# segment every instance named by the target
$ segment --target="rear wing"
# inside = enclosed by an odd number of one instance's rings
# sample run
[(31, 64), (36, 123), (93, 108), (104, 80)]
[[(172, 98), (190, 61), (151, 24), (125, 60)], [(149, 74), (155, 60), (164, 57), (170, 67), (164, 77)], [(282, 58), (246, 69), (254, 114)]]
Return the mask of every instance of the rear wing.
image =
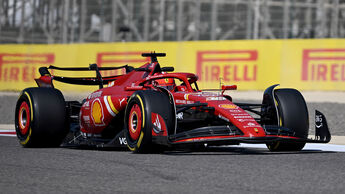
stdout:
[[(155, 73), (164, 71), (169, 72), (174, 71), (174, 67), (164, 67), (160, 68), (157, 64), (153, 70), (148, 67), (144, 68), (140, 67), (141, 68), (135, 68), (131, 66), (126, 65), (118, 67), (98, 67), (97, 64), (90, 64), (88, 68), (87, 67), (83, 68), (77, 67), (58, 67), (54, 66), (44, 67), (39, 68), (39, 72), (41, 76), (39, 79), (34, 79), (39, 87), (49, 87), (54, 88), (52, 81), (53, 80), (59, 81), (64, 83), (80, 85), (99, 85), (99, 89), (104, 87), (102, 86), (118, 79), (121, 75), (110, 76), (106, 77), (102, 77), (100, 71), (114, 70), (121, 69), (126, 69), (126, 74), (132, 71), (142, 71), (149, 72), (153, 75)], [(66, 77), (51, 75), (50, 70), (73, 71), (95, 71), (97, 77)], [(163, 57), (167, 55), (164, 53), (143, 53), (142, 56), (145, 57), (151, 57), (151, 64), (156, 62), (158, 63), (157, 57)]]
[[(52, 83), (52, 80), (60, 81), (61, 82), (70, 84), (83, 85), (99, 85), (99, 88), (103, 88), (103, 84), (107, 84), (112, 81), (115, 81), (118, 77), (123, 75), (119, 75), (104, 77), (103, 78), (100, 72), (100, 71), (115, 70), (124, 68), (126, 71), (126, 73), (128, 73), (135, 69), (131, 66), (126, 65), (118, 67), (98, 67), (97, 64), (89, 64), (91, 65), (87, 68), (73, 67), (55, 67), (57, 66), (41, 67), (39, 68), (39, 72), (41, 76), (39, 79), (35, 79), (36, 82), (39, 87), (54, 87)], [(52, 70), (71, 71), (95, 71), (96, 75), (96, 77), (65, 77), (52, 75), (49, 71), (50, 69)]]

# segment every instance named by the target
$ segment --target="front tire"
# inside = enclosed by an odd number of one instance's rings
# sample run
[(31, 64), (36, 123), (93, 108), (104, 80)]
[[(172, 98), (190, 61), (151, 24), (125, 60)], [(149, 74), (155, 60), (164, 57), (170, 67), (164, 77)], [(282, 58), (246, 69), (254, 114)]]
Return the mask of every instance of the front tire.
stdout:
[[(279, 117), (278, 119), (279, 125), (293, 130), (296, 137), (303, 138), (308, 138), (309, 124), (308, 111), (306, 103), (301, 93), (294, 89), (278, 89), (274, 91), (274, 92), (278, 110)], [(298, 151), (302, 150), (305, 145), (305, 142), (296, 142), (292, 143), (288, 142), (281, 142), (277, 141), (279, 142), (274, 142), (266, 144), (270, 151)]]
[[(175, 117), (173, 114), (172, 107), (170, 103), (169, 98), (166, 94), (158, 91), (148, 90), (135, 92), (130, 98), (127, 105), (125, 112), (125, 117), (124, 121), (125, 129), (125, 134), (128, 148), (135, 153), (146, 153), (155, 151), (160, 149), (160, 145), (155, 145), (152, 141), (153, 125), (152, 118), (152, 114), (156, 114), (160, 115), (163, 120), (164, 124), (162, 123), (161, 128), (167, 133), (168, 130), (172, 128)], [(166, 128), (162, 127), (166, 125)]]
[(17, 102), (15, 112), (15, 123), (16, 133), (20, 143), (24, 147), (56, 147), (60, 145), (68, 132), (65, 102), (63, 95), (59, 90), (51, 88), (28, 88), (22, 91)]

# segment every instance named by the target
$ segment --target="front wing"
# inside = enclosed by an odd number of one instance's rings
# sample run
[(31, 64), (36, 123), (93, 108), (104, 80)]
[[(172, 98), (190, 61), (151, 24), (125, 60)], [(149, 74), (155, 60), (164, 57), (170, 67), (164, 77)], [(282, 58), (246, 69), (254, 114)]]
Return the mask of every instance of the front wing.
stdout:
[(173, 135), (169, 137), (170, 144), (174, 145), (185, 144), (202, 144), (206, 143), (209, 145), (227, 145), (243, 143), (248, 143), (257, 144), (275, 142), (289, 142), (322, 143), (328, 143), (331, 139), (331, 137), (325, 116), (320, 112), (316, 110), (315, 115), (315, 136), (313, 139), (309, 138), (302, 138), (294, 136), (293, 130), (284, 127), (276, 126), (263, 126), (266, 132), (266, 136), (244, 136), (243, 133), (234, 126), (212, 126), (199, 128), (184, 132)]
[(304, 138), (300, 138), (289, 136), (284, 136), (266, 135), (268, 136), (260, 137), (255, 137), (233, 136), (212, 136), (196, 137), (184, 139), (179, 140), (170, 142), (172, 145), (185, 144), (197, 144), (201, 143), (202, 144), (206, 143), (209, 145), (232, 145), (242, 143), (260, 144), (274, 142), (289, 142), (293, 143), (295, 142), (316, 143), (327, 143), (330, 141), (328, 140), (323, 140), (315, 138), (315, 139)]

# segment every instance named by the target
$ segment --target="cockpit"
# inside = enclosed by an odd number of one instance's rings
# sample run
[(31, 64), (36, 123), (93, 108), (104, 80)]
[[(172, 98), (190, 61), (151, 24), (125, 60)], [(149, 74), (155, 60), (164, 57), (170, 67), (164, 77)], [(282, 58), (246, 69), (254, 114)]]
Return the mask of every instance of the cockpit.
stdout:
[[(154, 84), (158, 86), (163, 87), (168, 90), (172, 92), (181, 92), (188, 91), (188, 89), (187, 85), (183, 80), (173, 77), (169, 77), (165, 78), (157, 79), (154, 80)], [(188, 81), (193, 91), (199, 91), (196, 81), (192, 82), (193, 81), (192, 79), (188, 79)]]

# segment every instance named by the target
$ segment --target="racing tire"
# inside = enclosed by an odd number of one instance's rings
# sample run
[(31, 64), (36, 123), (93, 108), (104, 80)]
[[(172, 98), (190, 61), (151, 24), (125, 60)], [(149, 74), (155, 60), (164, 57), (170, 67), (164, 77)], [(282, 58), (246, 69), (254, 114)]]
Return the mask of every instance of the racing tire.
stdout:
[[(301, 138), (307, 138), (309, 130), (309, 122), (308, 111), (306, 103), (302, 95), (298, 90), (294, 89), (290, 89), (278, 89), (274, 91), (279, 117), (279, 125), (290, 129), (294, 130), (294, 136)], [(276, 141), (278, 142), (266, 143), (267, 146), (270, 151), (298, 151), (302, 150), (306, 143), (304, 142), (284, 142)]]
[(152, 141), (153, 126), (151, 113), (157, 113), (164, 118), (164, 122), (167, 127), (166, 131), (173, 126), (173, 119), (175, 119), (175, 115), (174, 115), (170, 105), (168, 96), (161, 92), (150, 90), (143, 91), (138, 91), (133, 94), (130, 98), (127, 105), (125, 112), (124, 124), (125, 128), (125, 136), (127, 141), (127, 145), (130, 150), (135, 153), (162, 152), (162, 145), (155, 145)]
[(17, 102), (15, 112), (15, 123), (16, 133), (20, 143), (24, 147), (56, 147), (60, 145), (68, 132), (65, 101), (63, 95), (59, 90), (52, 88), (27, 88), (22, 91)]

